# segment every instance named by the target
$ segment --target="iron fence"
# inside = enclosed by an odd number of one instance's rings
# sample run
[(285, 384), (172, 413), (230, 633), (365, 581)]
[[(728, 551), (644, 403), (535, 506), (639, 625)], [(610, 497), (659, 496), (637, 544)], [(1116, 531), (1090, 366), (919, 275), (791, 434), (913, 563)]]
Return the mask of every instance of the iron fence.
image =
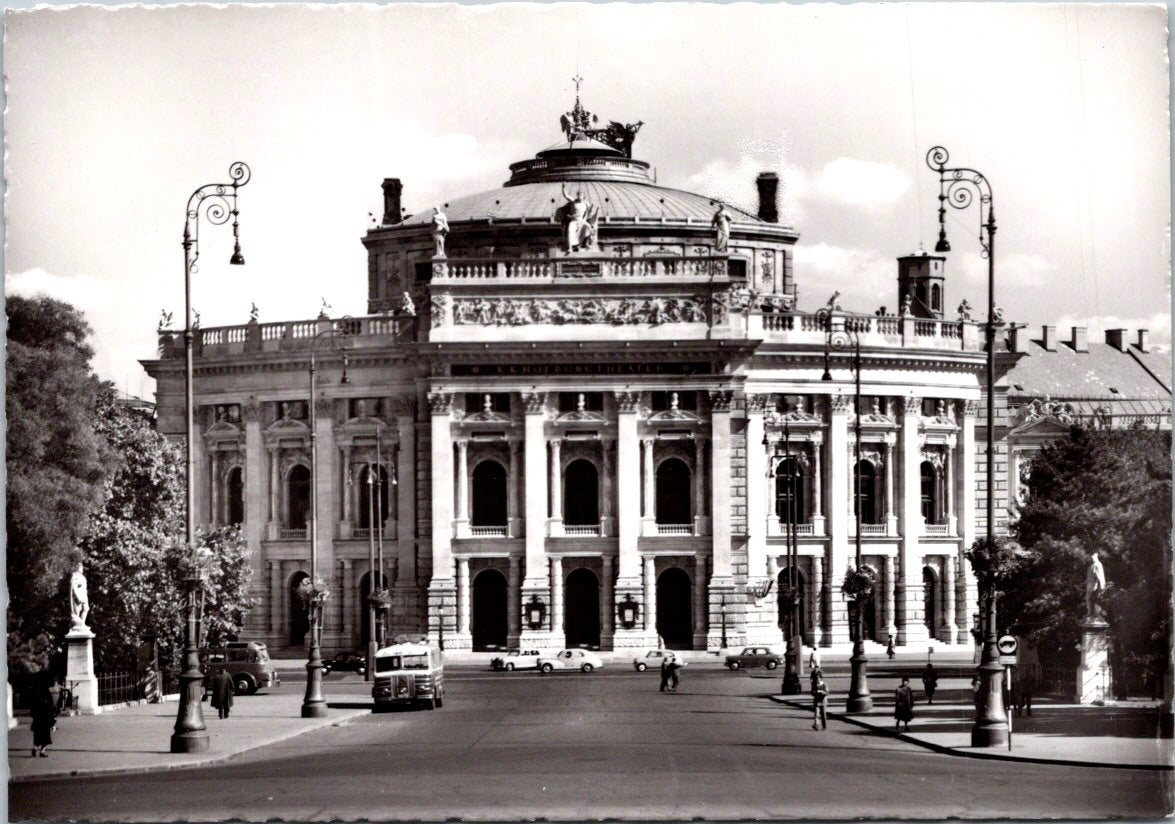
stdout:
[(98, 685), (98, 704), (102, 706), (134, 700), (139, 697), (138, 680), (134, 673), (114, 673), (97, 675)]

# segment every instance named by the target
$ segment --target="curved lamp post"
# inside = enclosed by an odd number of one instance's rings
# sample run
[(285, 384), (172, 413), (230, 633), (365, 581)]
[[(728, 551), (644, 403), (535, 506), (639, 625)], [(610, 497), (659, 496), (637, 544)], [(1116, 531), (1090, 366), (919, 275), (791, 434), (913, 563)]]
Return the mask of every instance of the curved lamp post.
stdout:
[[(968, 208), (978, 194), (981, 254), (988, 261), (988, 312), (985, 326), (986, 366), (986, 541), (989, 548), (994, 547), (995, 510), (994, 505), (995, 476), (994, 393), (995, 349), (994, 345), (996, 316), (994, 298), (994, 239), (996, 225), (991, 184), (981, 172), (965, 167), (948, 168), (949, 153), (943, 146), (935, 146), (927, 152), (926, 163), (940, 177), (939, 210), (939, 238), (934, 249), (938, 254), (951, 251), (945, 230), (946, 205), (959, 209)], [(997, 639), (997, 597), (994, 585), (986, 585), (981, 595), (984, 618), (984, 641), (979, 669), (981, 701), (977, 707), (976, 721), (972, 729), (971, 746), (1005, 746), (1009, 735), (1002, 694), (1003, 669), (998, 662)]]
[[(762, 445), (768, 450), (768, 481), (779, 478), (775, 466), (778, 459), (782, 459), (780, 466), (784, 467), (787, 488), (786, 507), (786, 541), (788, 564), (788, 586), (785, 592), (781, 589), (780, 596), (786, 605), (785, 620), (786, 644), (785, 671), (781, 689), (784, 695), (801, 694), (802, 641), (798, 629), (800, 592), (798, 584), (798, 535), (795, 522), (798, 515), (796, 504), (796, 471), (791, 459), (789, 419), (786, 412), (782, 415), (783, 451), (779, 450), (780, 444), (777, 440), (772, 449), (765, 429)], [(773, 412), (767, 419), (768, 424), (777, 423), (777, 418)]]
[[(234, 250), (229, 262), (233, 265), (244, 265), (244, 259), (240, 249), (237, 201), (238, 189), (249, 182), (252, 172), (244, 162), (235, 162), (229, 168), (230, 183), (205, 184), (194, 191), (188, 201), (183, 235), (185, 311), (184, 342), (185, 351), (186, 469), (186, 502), (185, 521), (187, 546), (194, 551), (196, 542), (194, 465), (195, 461), (193, 383), (193, 332), (191, 298), (191, 277), (198, 272), (197, 262), (199, 255), (199, 220), (202, 215), (217, 226), (233, 220)], [(170, 744), (171, 753), (203, 752), (209, 749), (209, 738), (204, 722), (201, 705), (201, 696), (203, 676), (199, 669), (198, 648), (199, 621), (196, 602), (188, 599), (183, 669), (180, 675), (180, 698), (177, 719)]]
[(317, 390), (316, 385), (317, 351), (323, 340), (330, 341), (334, 349), (342, 349), (343, 371), (341, 384), (350, 383), (347, 372), (348, 362), (346, 352), (337, 341), (346, 337), (346, 332), (336, 329), (332, 320), (323, 312), (318, 319), (318, 330), (312, 341), (310, 351), (309, 382), (310, 386), (309, 421), (310, 437), (310, 571), (311, 591), (308, 606), (310, 625), (310, 639), (307, 665), (307, 684), (301, 711), (302, 718), (324, 717), (328, 712), (322, 689), (321, 628), (322, 620), (322, 607), (326, 593), (320, 589), (317, 571), (317, 497), (317, 443), (316, 420)]
[[(860, 503), (861, 499), (860, 479), (861, 443), (860, 415), (861, 399), (861, 361), (859, 329), (843, 316), (834, 323), (833, 308), (829, 306), (817, 310), (816, 315), (825, 332), (825, 366), (822, 381), (832, 381), (830, 363), (832, 351), (852, 349), (852, 367), (854, 374), (854, 423), (856, 458), (854, 463), (855, 563), (855, 570), (860, 571), (862, 567), (861, 535), (862, 531)], [(868, 661), (864, 646), (863, 621), (866, 603), (872, 595), (872, 588), (854, 592), (850, 618), (850, 627), (853, 644), (853, 653), (851, 659), (851, 682), (846, 707), (846, 713), (864, 713), (873, 709), (873, 701), (868, 687), (867, 672)]]

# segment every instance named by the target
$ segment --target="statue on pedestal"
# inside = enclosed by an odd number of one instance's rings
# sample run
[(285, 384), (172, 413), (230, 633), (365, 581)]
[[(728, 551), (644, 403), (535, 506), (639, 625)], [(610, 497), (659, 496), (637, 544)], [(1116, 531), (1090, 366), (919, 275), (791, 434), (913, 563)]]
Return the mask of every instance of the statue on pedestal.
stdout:
[(79, 562), (70, 577), (70, 631), (88, 631), (86, 620), (89, 612), (88, 589), (87, 582), (83, 572), (83, 565)]
[(1107, 586), (1103, 567), (1096, 552), (1092, 554), (1091, 563), (1086, 575), (1086, 602), (1087, 618), (1092, 621), (1103, 621), (1105, 617), (1103, 608), (1100, 602), (1102, 594)]
[(561, 190), (566, 203), (557, 211), (564, 230), (566, 252), (584, 251), (593, 248), (596, 242), (599, 208), (585, 200), (582, 190), (577, 190), (574, 199), (568, 195), (564, 184)]
[(445, 248), (445, 243), (446, 237), (450, 230), (446, 215), (442, 212), (440, 206), (434, 207), (432, 218), (432, 236), (435, 246), (434, 253), (434, 257), (441, 258), (446, 257)]
[(718, 253), (726, 253), (728, 249), (730, 232), (731, 218), (730, 214), (726, 210), (724, 204), (720, 204), (712, 219), (712, 225), (716, 232), (714, 251)]

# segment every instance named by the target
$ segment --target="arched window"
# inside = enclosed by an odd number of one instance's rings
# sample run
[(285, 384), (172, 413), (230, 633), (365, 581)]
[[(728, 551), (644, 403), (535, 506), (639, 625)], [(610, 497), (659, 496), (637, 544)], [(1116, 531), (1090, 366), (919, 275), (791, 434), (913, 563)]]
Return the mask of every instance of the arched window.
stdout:
[(937, 284), (933, 284), (931, 288), (931, 307), (933, 311), (941, 311), (942, 307), (942, 298), (941, 296), (942, 290), (941, 286)]
[(239, 466), (231, 468), (227, 477), (227, 523), (231, 525), (243, 523), (244, 518), (243, 468)]
[(692, 522), (691, 508), (690, 469), (681, 459), (670, 458), (663, 461), (656, 471), (656, 524), (688, 524)]
[(493, 460), (483, 460), (475, 466), (472, 475), (472, 501), (471, 526), (505, 526), (507, 522), (507, 472), (501, 464)]
[(929, 567), (923, 567), (924, 604), (924, 622), (932, 638), (934, 639), (937, 615), (937, 579), (934, 571)]
[(925, 284), (919, 283), (915, 287), (915, 293), (918, 300), (925, 305), (927, 302), (927, 293)]
[(389, 502), (388, 475), (387, 471), (383, 466), (375, 467), (369, 464), (361, 468), (357, 493), (359, 497), (358, 516), (358, 527), (362, 529), (368, 529), (372, 527), (371, 517), (373, 493), (376, 500), (379, 517), (375, 526), (378, 527), (387, 521), (389, 510)]
[(860, 460), (857, 465), (854, 476), (858, 478), (857, 488), (860, 524), (877, 524), (876, 469), (870, 461)]
[(566, 524), (586, 526), (599, 524), (598, 487), (598, 474), (594, 465), (589, 460), (577, 459), (567, 465), (564, 476), (564, 519)]
[(930, 461), (923, 461), (920, 468), (921, 484), (921, 514), (926, 524), (935, 524), (939, 523), (938, 514), (939, 510), (938, 503), (938, 474), (935, 466)]
[(310, 515), (310, 472), (304, 465), (297, 465), (290, 472), (287, 479), (287, 526), (291, 529), (306, 529)]
[(776, 514), (781, 523), (806, 523), (803, 467), (796, 458), (785, 458), (776, 467), (775, 492), (776, 497), (775, 506)]

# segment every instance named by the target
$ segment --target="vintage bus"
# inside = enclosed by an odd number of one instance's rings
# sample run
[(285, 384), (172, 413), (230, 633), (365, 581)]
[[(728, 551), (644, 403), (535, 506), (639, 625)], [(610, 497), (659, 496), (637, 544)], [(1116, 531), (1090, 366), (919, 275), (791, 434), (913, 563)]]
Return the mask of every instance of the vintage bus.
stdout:
[(375, 711), (386, 709), (394, 704), (422, 704), (430, 710), (443, 706), (444, 688), (442, 653), (438, 646), (425, 641), (396, 643), (376, 651), (372, 695)]

